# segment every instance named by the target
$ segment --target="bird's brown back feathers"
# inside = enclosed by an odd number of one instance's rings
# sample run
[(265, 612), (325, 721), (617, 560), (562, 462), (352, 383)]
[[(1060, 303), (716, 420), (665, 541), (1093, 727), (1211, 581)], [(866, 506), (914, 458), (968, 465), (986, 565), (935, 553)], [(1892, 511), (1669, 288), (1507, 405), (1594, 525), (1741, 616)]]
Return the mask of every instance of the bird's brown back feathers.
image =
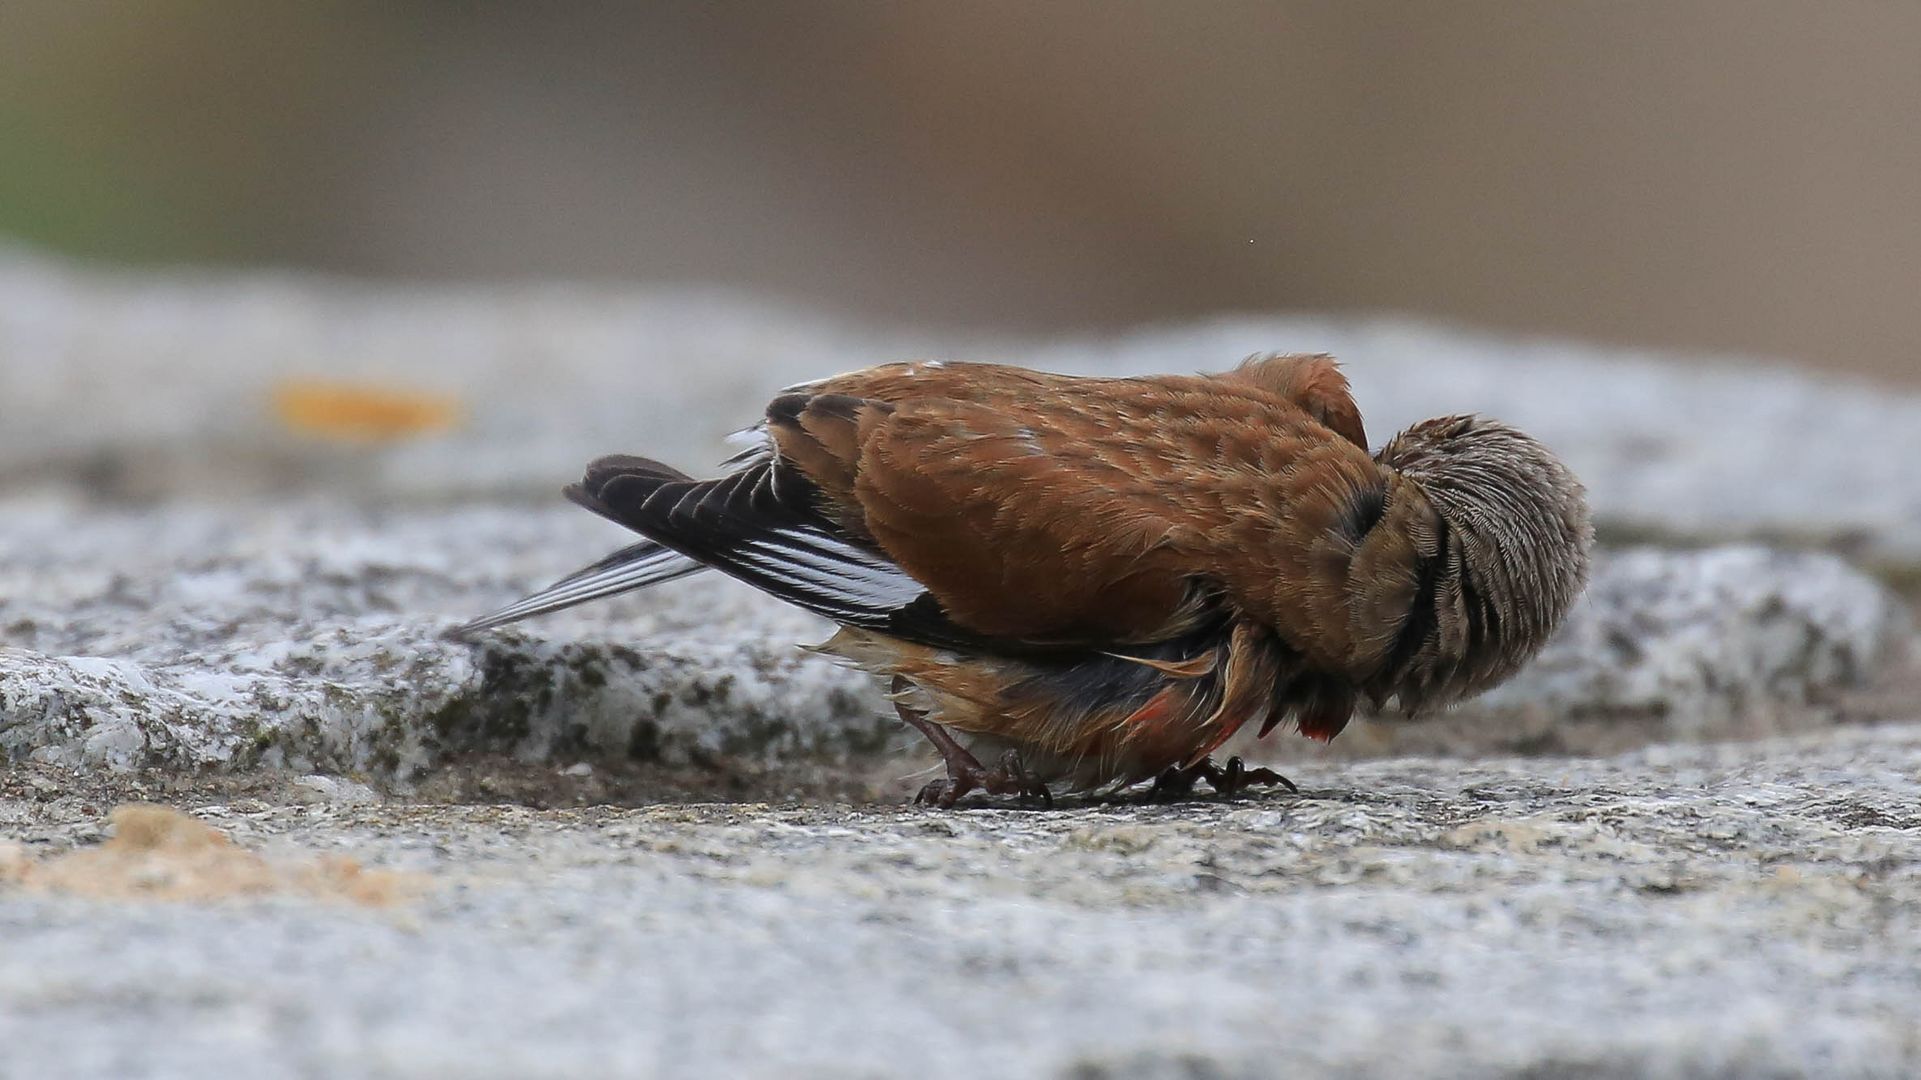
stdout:
[[(1195, 589), (1223, 591), (1238, 608), (1298, 641), (1317, 662), (1339, 664), (1350, 632), (1341, 605), (1352, 539), (1337, 526), (1386, 482), (1363, 448), (1340, 436), (1295, 402), (1249, 378), (1172, 377), (1089, 380), (987, 365), (891, 366), (827, 379), (802, 403), (783, 397), (769, 413), (768, 430), (777, 449), (820, 483), (833, 512), (927, 587), (953, 621), (984, 635), (1031, 641), (1141, 642), (1173, 637), (1184, 629)], [(1340, 379), (1330, 361), (1316, 356), (1301, 365)], [(1304, 382), (1319, 395), (1329, 386), (1325, 376)]]

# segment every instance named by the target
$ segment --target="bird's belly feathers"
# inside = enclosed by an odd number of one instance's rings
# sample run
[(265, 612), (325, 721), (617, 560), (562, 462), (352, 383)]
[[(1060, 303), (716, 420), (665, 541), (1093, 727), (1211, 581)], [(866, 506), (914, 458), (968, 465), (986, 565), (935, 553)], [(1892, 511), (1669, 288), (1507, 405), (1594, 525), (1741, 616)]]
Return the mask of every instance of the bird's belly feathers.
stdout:
[(901, 704), (929, 712), (930, 718), (977, 739), (981, 751), (1019, 749), (1026, 767), (1042, 779), (1084, 789), (1137, 782), (1201, 760), (1248, 722), (1264, 722), (1284, 698), (1285, 682), (1271, 646), (1237, 629), (1220, 628), (1210, 634), (1154, 648), (1151, 655), (1129, 657), (1095, 652), (1069, 654), (1059, 659), (982, 657), (914, 644), (867, 631), (843, 629), (819, 649), (875, 674), (906, 679)]

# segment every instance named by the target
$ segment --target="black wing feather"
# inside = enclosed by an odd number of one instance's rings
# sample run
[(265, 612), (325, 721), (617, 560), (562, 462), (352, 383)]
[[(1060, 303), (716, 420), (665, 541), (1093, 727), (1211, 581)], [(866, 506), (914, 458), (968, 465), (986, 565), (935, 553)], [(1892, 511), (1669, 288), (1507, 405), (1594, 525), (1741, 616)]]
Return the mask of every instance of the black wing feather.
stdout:
[(667, 479), (619, 460), (604, 459), (591, 465), (582, 483), (567, 490), (573, 501), (702, 563), (744, 581), (772, 595), (832, 619), (854, 625), (882, 628), (891, 613), (914, 602), (926, 591), (882, 553), (850, 537), (817, 511), (815, 486), (789, 464), (776, 460), (711, 480)]
[[(562, 578), (538, 592), (452, 630), (454, 636), (465, 636), (518, 621), (673, 580), (704, 570), (705, 566), (653, 541), (647, 539), (620, 549), (596, 562)], [(624, 456), (602, 459), (621, 468), (667, 480), (691, 480), (686, 474), (651, 459)]]

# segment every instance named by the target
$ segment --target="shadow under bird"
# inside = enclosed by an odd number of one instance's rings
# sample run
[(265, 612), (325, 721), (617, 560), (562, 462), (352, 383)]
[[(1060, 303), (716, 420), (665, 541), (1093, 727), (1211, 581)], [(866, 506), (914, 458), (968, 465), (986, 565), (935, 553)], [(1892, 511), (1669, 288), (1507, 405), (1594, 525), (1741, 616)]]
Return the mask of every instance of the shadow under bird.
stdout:
[(613, 455), (593, 462), (569, 499), (646, 537), (526, 599), (460, 628), (467, 634), (712, 568), (840, 625), (820, 650), (886, 679), (901, 718), (933, 742), (946, 767), (916, 798), (946, 806), (973, 790), (1050, 799), (1049, 784), (1082, 791), (1149, 781), (1178, 794), (1203, 778), (1220, 791), (1285, 778), (1209, 756), (1250, 723), (1262, 735), (1289, 720), (1308, 738), (1332, 740), (1360, 703), (1415, 712), (1480, 692), (1511, 675), (1547, 641), (1586, 582), (1592, 533), (1581, 485), (1540, 442), (1508, 426), (1475, 416), (1447, 416), (1410, 426), (1372, 455), (1345, 377), (1326, 355), (1262, 355), (1223, 375), (1079, 378), (991, 364), (892, 363), (792, 387), (775, 397), (722, 477), (698, 480), (651, 459)]

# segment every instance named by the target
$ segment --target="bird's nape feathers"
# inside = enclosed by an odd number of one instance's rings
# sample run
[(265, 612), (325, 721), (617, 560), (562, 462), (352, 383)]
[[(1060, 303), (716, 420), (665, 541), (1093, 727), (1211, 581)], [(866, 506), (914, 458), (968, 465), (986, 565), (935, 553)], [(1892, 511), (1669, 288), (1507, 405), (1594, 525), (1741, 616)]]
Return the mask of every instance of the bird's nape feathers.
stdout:
[(1543, 444), (1512, 427), (1475, 416), (1452, 416), (1421, 422), (1396, 436), (1379, 453), (1376, 460), (1414, 488), (1401, 497), (1425, 499), (1433, 516), (1411, 536), (1416, 584), (1401, 639), (1366, 688), (1378, 705), (1393, 697), (1408, 712), (1475, 694), (1508, 677), (1546, 642), (1586, 584), (1593, 533), (1581, 483)]

